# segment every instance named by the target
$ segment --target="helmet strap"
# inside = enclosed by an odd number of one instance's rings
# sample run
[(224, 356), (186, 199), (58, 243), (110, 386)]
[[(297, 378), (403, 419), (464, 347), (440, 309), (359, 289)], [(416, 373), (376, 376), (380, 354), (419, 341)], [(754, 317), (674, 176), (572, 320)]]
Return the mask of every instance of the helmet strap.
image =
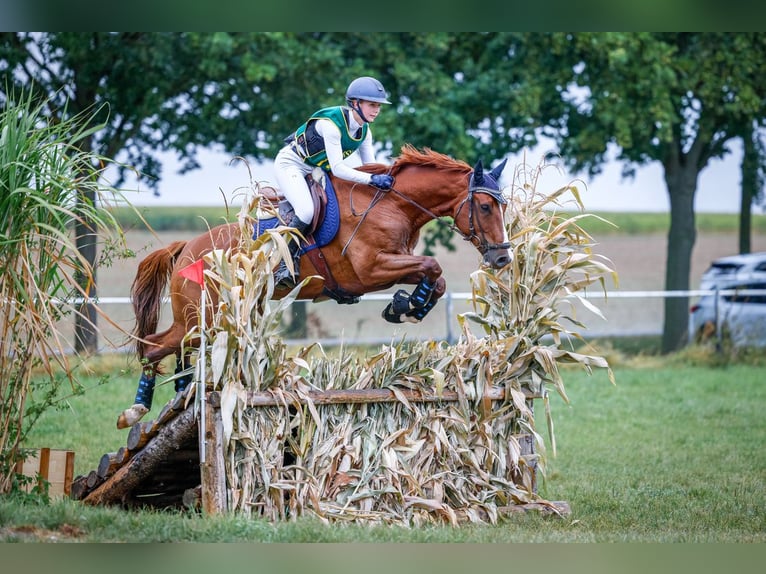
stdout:
[[(369, 121), (362, 112), (360, 104), (359, 105), (360, 100), (356, 99), (348, 99), (348, 103), (352, 110), (356, 111), (364, 123), (369, 123)], [(355, 105), (351, 102), (356, 102), (356, 105)]]

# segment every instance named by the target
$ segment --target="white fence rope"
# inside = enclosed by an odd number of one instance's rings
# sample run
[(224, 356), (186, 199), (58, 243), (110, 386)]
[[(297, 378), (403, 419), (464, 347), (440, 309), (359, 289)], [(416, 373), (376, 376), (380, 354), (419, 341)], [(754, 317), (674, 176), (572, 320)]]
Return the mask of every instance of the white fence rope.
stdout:
[[(617, 300), (636, 299), (694, 298), (712, 295), (721, 298), (728, 295), (766, 295), (766, 290), (760, 289), (682, 290), (672, 291), (654, 290), (632, 291), (602, 291), (596, 289), (586, 292), (581, 292), (567, 298), (574, 301), (577, 297), (585, 299)], [(456, 338), (453, 320), (456, 313), (453, 305), (459, 301), (470, 301), (472, 296), (471, 292), (447, 292), (441, 299), (444, 303), (441, 307), (441, 313), (445, 319), (443, 339), (454, 344)], [(657, 336), (661, 335), (661, 327), (647, 328), (636, 325), (628, 329), (610, 328), (600, 330), (588, 329), (583, 334), (593, 338)], [(390, 343), (391, 337), (359, 337), (307, 339), (289, 339), (289, 343), (300, 344), (316, 342), (329, 346), (343, 344), (381, 344)], [(99, 297), (94, 299), (94, 303), (101, 305), (119, 305), (130, 304), (130, 297)], [(360, 302), (390, 301), (393, 293), (374, 293), (363, 295)], [(692, 337), (692, 315), (690, 314), (687, 330), (690, 337)], [(76, 299), (75, 303), (82, 303), (84, 299)], [(165, 297), (164, 302), (168, 302), (169, 298)], [(715, 305), (716, 313), (719, 305)], [(720, 322), (717, 316), (716, 323)]]

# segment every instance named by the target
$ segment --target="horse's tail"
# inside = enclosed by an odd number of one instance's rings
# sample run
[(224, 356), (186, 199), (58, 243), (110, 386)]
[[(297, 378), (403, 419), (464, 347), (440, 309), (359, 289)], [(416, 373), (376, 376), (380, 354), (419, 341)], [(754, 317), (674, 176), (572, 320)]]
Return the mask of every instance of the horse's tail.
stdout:
[(140, 358), (144, 356), (145, 337), (155, 333), (159, 321), (162, 303), (162, 297), (172, 273), (175, 261), (187, 242), (183, 241), (176, 241), (166, 247), (152, 252), (139, 264), (137, 273), (131, 288), (131, 298), (136, 320), (133, 333), (137, 338), (135, 342), (137, 352)]

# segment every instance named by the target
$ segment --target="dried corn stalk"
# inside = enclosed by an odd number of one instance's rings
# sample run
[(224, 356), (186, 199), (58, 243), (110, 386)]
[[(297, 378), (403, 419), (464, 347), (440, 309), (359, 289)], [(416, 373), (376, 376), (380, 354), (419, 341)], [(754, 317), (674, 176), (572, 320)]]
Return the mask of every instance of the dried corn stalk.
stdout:
[[(208, 337), (212, 340), (209, 378), (220, 391), (227, 442), (226, 463), (231, 509), (280, 521), (311, 514), (328, 521), (358, 520), (415, 525), (434, 521), (455, 524), (466, 521), (496, 523), (506, 507), (534, 502), (549, 505), (536, 494), (535, 479), (544, 443), (535, 427), (531, 396), (546, 398), (549, 384), (566, 398), (558, 363), (571, 362), (609, 369), (605, 360), (562, 349), (562, 334), (572, 334), (558, 308), (564, 301), (610, 272), (609, 263), (590, 253), (591, 238), (577, 225), (578, 217), (562, 220), (543, 211), (564, 192), (549, 197), (515, 201), (506, 221), (514, 242), (515, 262), (500, 272), (479, 270), (472, 275), (474, 311), (460, 316), (462, 336), (456, 345), (434, 342), (407, 344), (403, 341), (386, 346), (371, 357), (361, 357), (341, 349), (337, 357), (327, 357), (319, 346), (311, 346), (289, 357), (280, 334), (280, 319), (298, 289), (281, 301), (272, 301), (273, 281), (271, 270), (286, 249), (281, 229), (255, 240), (245, 240), (237, 252), (210, 255), (211, 272), (219, 287), (220, 302)], [(336, 389), (375, 389), (390, 388), (397, 401), (362, 404), (315, 404), (309, 392)], [(247, 406), (247, 392), (269, 390), (277, 399), (276, 406)], [(422, 403), (406, 393), (414, 390), (442, 396), (448, 391), (456, 394), (457, 400)], [(244, 209), (241, 218), (244, 237), (250, 237), (250, 221)], [(502, 401), (489, 401), (487, 393), (496, 388), (503, 389)], [(484, 336), (474, 334), (468, 324), (480, 327)], [(546, 409), (552, 439), (551, 413)]]

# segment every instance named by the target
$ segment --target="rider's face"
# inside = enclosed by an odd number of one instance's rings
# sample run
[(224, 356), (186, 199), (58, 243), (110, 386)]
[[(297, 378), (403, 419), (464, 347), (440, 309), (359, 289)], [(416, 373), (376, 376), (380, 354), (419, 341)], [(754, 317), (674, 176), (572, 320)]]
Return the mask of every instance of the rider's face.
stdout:
[(369, 123), (373, 122), (380, 112), (382, 104), (377, 102), (372, 102), (363, 100), (359, 100), (359, 106), (365, 118), (367, 119)]

